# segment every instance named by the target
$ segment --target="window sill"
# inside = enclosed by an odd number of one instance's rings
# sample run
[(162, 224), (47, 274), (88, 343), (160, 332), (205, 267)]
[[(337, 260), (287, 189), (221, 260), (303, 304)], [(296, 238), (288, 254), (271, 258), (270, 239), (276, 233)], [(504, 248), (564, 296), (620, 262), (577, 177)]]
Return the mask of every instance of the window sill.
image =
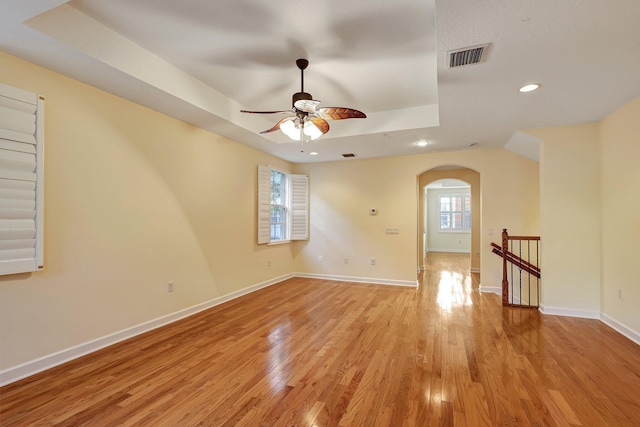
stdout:
[(267, 243), (267, 246), (275, 246), (284, 244), (291, 243), (291, 240), (280, 240), (278, 241), (269, 241), (271, 242)]
[(469, 234), (472, 232), (469, 230), (438, 230), (438, 233), (447, 234)]

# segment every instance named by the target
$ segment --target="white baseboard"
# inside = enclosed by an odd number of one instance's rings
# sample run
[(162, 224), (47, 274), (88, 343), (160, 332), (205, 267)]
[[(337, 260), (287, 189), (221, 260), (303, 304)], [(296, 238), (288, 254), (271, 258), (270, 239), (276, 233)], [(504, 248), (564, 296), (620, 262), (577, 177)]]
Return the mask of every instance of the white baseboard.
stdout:
[[(413, 287), (417, 287), (419, 282), (409, 281), (319, 274), (299, 273), (292, 273), (275, 278), (187, 308), (84, 343), (7, 369), (0, 372), (0, 386), (11, 383), (117, 343), (171, 323), (226, 302), (294, 277), (311, 278), (326, 280)], [(592, 311), (540, 306), (540, 311), (545, 314), (598, 319), (620, 333), (640, 345), (640, 333), (637, 332), (603, 313)], [(480, 292), (488, 292), (501, 295), (502, 291), (501, 287), (492, 287), (480, 285)]]
[(470, 249), (462, 249), (442, 248), (428, 248), (427, 252), (431, 252), (460, 253), (466, 253), (470, 254), (471, 253)]
[(382, 279), (298, 273), (290, 273), (231, 293), (178, 311), (125, 329), (33, 360), (7, 369), (0, 372), (0, 387), (62, 364), (109, 346), (166, 325), (242, 296), (273, 285), (294, 277), (315, 278), (326, 280), (347, 281), (361, 283), (365, 283), (417, 287), (418, 282)]
[(548, 315), (553, 315), (573, 317), (581, 318), (596, 319), (600, 319), (600, 312), (598, 311), (584, 310), (568, 308), (558, 307), (551, 307), (540, 305), (539, 309), (543, 314)]
[(96, 351), (109, 346), (166, 325), (218, 305), (294, 277), (294, 274), (287, 274), (231, 293), (172, 313), (81, 344), (39, 358), (7, 369), (0, 372), (0, 386), (11, 383)]
[(607, 325), (618, 332), (631, 340), (640, 346), (640, 333), (632, 329), (621, 323), (609, 316), (603, 313), (600, 313), (600, 320)]
[(418, 288), (418, 281), (407, 281), (401, 280), (383, 279), (364, 277), (341, 276), (321, 274), (305, 273), (293, 273), (293, 277), (308, 278), (312, 278), (325, 280), (350, 282), (359, 283), (380, 284), (384, 285), (401, 286)]
[(481, 283), (478, 290), (482, 293), (494, 293), (500, 295), (502, 295), (502, 288), (500, 287), (483, 286)]

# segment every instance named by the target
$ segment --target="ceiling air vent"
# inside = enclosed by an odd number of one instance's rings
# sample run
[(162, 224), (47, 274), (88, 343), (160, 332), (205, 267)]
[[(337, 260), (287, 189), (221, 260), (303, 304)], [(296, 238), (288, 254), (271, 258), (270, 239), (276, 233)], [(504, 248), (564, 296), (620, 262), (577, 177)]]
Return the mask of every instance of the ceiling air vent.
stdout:
[(488, 49), (490, 44), (486, 44), (464, 48), (447, 52), (448, 58), (448, 67), (453, 68), (485, 62)]
[(343, 154), (341, 155), (345, 158), (351, 158), (356, 157), (356, 155), (352, 153), (346, 153), (348, 154)]

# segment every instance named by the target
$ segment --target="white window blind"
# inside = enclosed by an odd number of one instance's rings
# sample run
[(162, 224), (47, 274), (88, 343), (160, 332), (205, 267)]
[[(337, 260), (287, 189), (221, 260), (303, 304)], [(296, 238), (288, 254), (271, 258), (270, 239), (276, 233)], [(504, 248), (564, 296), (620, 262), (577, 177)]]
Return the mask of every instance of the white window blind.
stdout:
[(44, 123), (44, 99), (35, 94), (0, 83), (0, 274), (10, 274), (35, 271), (43, 268), (43, 232), (44, 218), (43, 213)]
[[(309, 236), (309, 204), (308, 179), (307, 175), (286, 174), (288, 189), (285, 202), (287, 219), (274, 217), (272, 203), (276, 198), (278, 204), (283, 203), (279, 194), (272, 186), (272, 167), (259, 165), (258, 170), (258, 193), (257, 234), (259, 244), (269, 243), (275, 240), (282, 240), (279, 225), (285, 223), (287, 227), (285, 240), (306, 240)], [(275, 230), (278, 236), (274, 238)]]

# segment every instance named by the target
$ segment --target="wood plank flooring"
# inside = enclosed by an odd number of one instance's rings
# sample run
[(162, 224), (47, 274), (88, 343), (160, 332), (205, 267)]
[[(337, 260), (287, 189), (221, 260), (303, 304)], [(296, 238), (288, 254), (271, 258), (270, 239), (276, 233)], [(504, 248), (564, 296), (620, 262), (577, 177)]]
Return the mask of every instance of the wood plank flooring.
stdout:
[(7, 386), (0, 389), (0, 425), (5, 426), (447, 426), (640, 426), (640, 348), (599, 321), (542, 315), (534, 310), (501, 308), (498, 295), (480, 294), (469, 272), (468, 255), (431, 253), (419, 289), (302, 279), (292, 279)]

